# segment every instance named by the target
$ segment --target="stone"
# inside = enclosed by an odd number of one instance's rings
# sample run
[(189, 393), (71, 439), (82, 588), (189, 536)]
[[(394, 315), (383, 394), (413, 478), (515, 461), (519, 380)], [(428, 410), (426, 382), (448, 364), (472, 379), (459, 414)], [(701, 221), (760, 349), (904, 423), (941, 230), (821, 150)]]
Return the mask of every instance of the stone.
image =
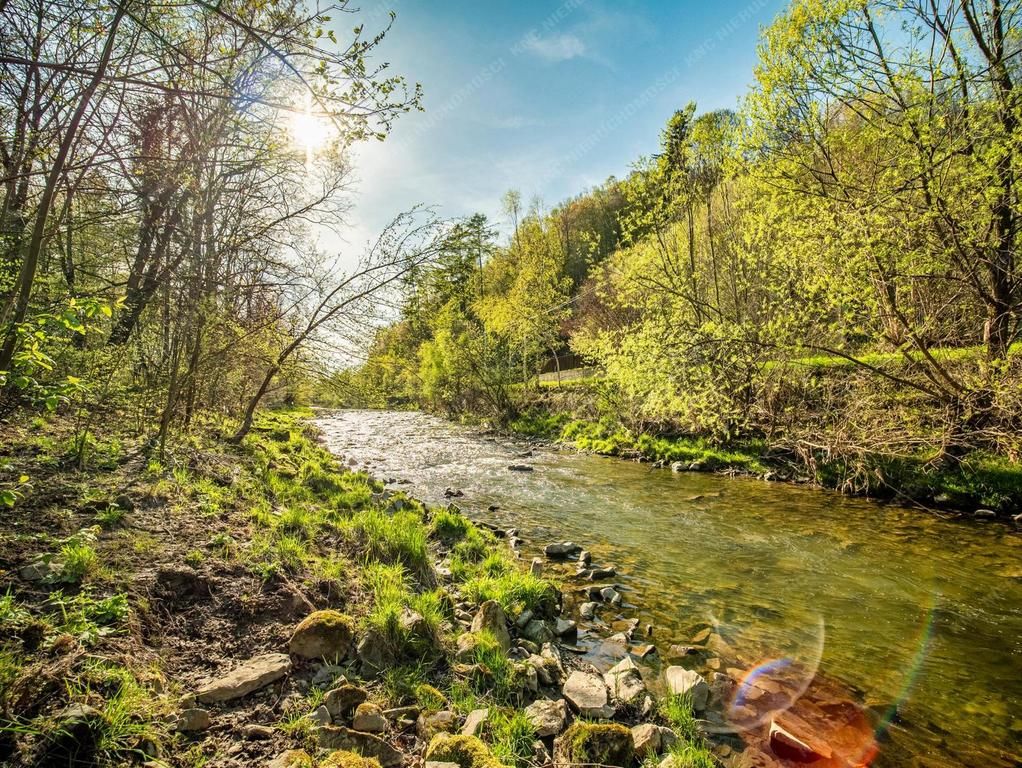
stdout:
[(272, 739), (274, 732), (272, 728), (268, 726), (256, 724), (247, 724), (242, 729), (242, 735), (246, 740), (259, 741), (264, 741)]
[(568, 715), (567, 703), (562, 699), (554, 700), (537, 700), (525, 709), (525, 714), (536, 729), (536, 735), (541, 738), (559, 735), (566, 726)]
[(336, 750), (328, 755), (323, 761), (319, 763), (318, 768), (380, 768), (380, 764), (375, 758), (367, 758), (354, 752), (346, 750)]
[(616, 574), (616, 569), (612, 567), (599, 567), (590, 569), (587, 576), (588, 580), (593, 581), (614, 577)]
[(641, 761), (651, 755), (657, 755), (673, 746), (677, 741), (677, 737), (672, 729), (648, 723), (635, 726), (631, 729), (632, 733), (636, 758)]
[(641, 644), (630, 649), (629, 651), (641, 659), (644, 659), (653, 654), (656, 653), (656, 647), (651, 644)]
[(489, 715), (489, 709), (487, 708), (472, 710), (468, 715), (462, 728), (462, 734), (468, 736), (479, 736), (483, 726)]
[(605, 587), (600, 590), (600, 596), (602, 600), (616, 606), (621, 605), (623, 601), (623, 599), (619, 592), (613, 587)]
[(514, 472), (526, 473), (533, 472), (534, 470), (533, 466), (517, 464), (515, 465), (509, 465), (507, 470)]
[(402, 629), (411, 636), (416, 638), (427, 639), (431, 633), (429, 626), (424, 617), (419, 613), (406, 607), (402, 611), (399, 621)]
[(364, 757), (375, 758), (383, 768), (395, 768), (403, 763), (404, 757), (402, 753), (380, 738), (372, 734), (360, 732), (338, 726), (324, 726), (315, 729), (317, 744), (324, 749), (356, 751)]
[(705, 710), (709, 696), (709, 687), (705, 679), (696, 672), (677, 666), (670, 666), (664, 674), (668, 689), (672, 694), (686, 696), (690, 699), (692, 706), (695, 711)]
[(534, 617), (534, 612), (530, 609), (524, 609), (515, 622), (515, 626), (519, 629), (524, 629)]
[(347, 681), (343, 673), (344, 671), (342, 667), (331, 664), (324, 664), (318, 668), (312, 679), (312, 684), (321, 687), (329, 687), (342, 684)]
[(532, 743), (533, 753), (532, 765), (537, 766), (547, 766), (553, 761), (548, 749), (542, 740), (537, 739)]
[(977, 509), (974, 513), (974, 517), (984, 519), (992, 519), (997, 517), (997, 513), (993, 510), (987, 509)]
[(267, 764), (267, 768), (314, 768), (315, 763), (312, 757), (304, 750), (293, 749), (286, 751), (275, 758)]
[(770, 749), (781, 759), (804, 763), (815, 762), (819, 760), (829, 760), (834, 754), (829, 745), (814, 735), (812, 727), (804, 721), (789, 712), (772, 719), (769, 734)]
[(559, 637), (574, 636), (577, 632), (577, 626), (576, 622), (558, 617), (555, 621), (554, 634)]
[(530, 567), (530, 575), (536, 578), (541, 578), (543, 571), (543, 561), (539, 558), (533, 558)]
[(383, 733), (388, 729), (389, 724), (380, 707), (370, 702), (363, 702), (356, 708), (352, 723), (353, 730), (370, 733)]
[(211, 725), (211, 719), (209, 711), (199, 708), (190, 708), (179, 711), (175, 725), (176, 730), (183, 732), (197, 732), (207, 730)]
[(394, 660), (388, 648), (388, 644), (385, 637), (376, 629), (369, 629), (359, 639), (356, 651), (363, 675), (367, 677), (374, 677), (391, 666)]
[(679, 461), (675, 461), (670, 464), (672, 472), (677, 473), (685, 472), (688, 466), (686, 463)]
[(424, 756), (427, 765), (432, 762), (456, 764), (460, 768), (504, 768), (501, 764), (492, 754), (487, 746), (478, 737), (442, 733), (437, 735), (430, 741)]
[(368, 692), (362, 688), (349, 684), (345, 684), (337, 688), (330, 690), (324, 695), (323, 704), (329, 712), (332, 718), (336, 719), (348, 717), (356, 708), (368, 699)]
[(325, 705), (320, 705), (314, 712), (309, 715), (309, 719), (316, 725), (330, 725), (332, 722), (332, 716)]
[(591, 553), (586, 550), (582, 550), (579, 554), (578, 558), (578, 562), (583, 566), (587, 566), (591, 564), (593, 558)]
[(548, 558), (564, 558), (573, 556), (581, 551), (581, 547), (572, 542), (560, 542), (548, 544), (543, 551)]
[(599, 604), (595, 602), (585, 602), (580, 605), (579, 612), (580, 617), (585, 620), (593, 620), (596, 616), (596, 612)]
[(455, 655), (456, 660), (460, 662), (471, 663), (475, 657), (476, 649), (479, 644), (480, 640), (479, 636), (470, 632), (466, 632), (459, 636), (457, 640), (457, 647)]
[(615, 724), (597, 724), (576, 722), (554, 741), (554, 766), (592, 765), (630, 767), (634, 759), (634, 744), (631, 730), (623, 725)]
[(480, 607), (473, 621), (471, 628), (472, 633), (488, 632), (495, 638), (503, 652), (509, 651), (511, 646), (511, 639), (507, 627), (507, 619), (502, 607), (495, 601), (491, 600), (483, 603)]
[(615, 708), (609, 704), (608, 690), (602, 677), (596, 674), (575, 670), (568, 678), (563, 689), (564, 696), (571, 705), (582, 717), (596, 719), (612, 718), (615, 712)]
[(25, 581), (39, 581), (52, 580), (58, 578), (61, 574), (63, 570), (63, 562), (51, 556), (44, 556), (44, 557), (18, 569), (18, 574), (21, 579)]
[(304, 659), (329, 659), (333, 661), (341, 661), (348, 655), (354, 636), (354, 621), (348, 615), (332, 610), (315, 611), (304, 619), (295, 629), (289, 642), (289, 652), (294, 656)]
[(458, 717), (453, 711), (443, 710), (432, 714), (421, 713), (416, 723), (416, 733), (423, 741), (428, 742), (438, 733), (452, 733), (457, 729)]
[(604, 680), (613, 697), (627, 704), (639, 701), (647, 692), (646, 686), (642, 678), (639, 668), (630, 657), (626, 657), (604, 675)]
[(459, 764), (452, 762), (426, 761), (423, 768), (460, 768)]
[(271, 653), (252, 658), (222, 677), (207, 682), (200, 687), (196, 694), (196, 701), (203, 704), (220, 703), (243, 697), (284, 677), (291, 670), (291, 660), (287, 654)]
[(544, 621), (534, 619), (528, 623), (522, 632), (523, 636), (528, 640), (541, 645), (554, 640), (554, 634)]

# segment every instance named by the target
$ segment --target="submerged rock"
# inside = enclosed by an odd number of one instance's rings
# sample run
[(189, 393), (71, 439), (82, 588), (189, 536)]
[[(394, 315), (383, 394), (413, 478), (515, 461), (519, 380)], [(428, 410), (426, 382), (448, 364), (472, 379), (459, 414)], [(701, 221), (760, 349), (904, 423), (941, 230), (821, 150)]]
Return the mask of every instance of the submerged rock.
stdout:
[(579, 610), (579, 614), (582, 619), (588, 620), (592, 620), (595, 618), (597, 609), (599, 604), (595, 602), (585, 602), (580, 605)]
[(291, 661), (287, 654), (273, 653), (252, 658), (222, 677), (211, 680), (202, 685), (196, 694), (196, 700), (202, 703), (219, 703), (243, 697), (284, 677), (291, 670)]

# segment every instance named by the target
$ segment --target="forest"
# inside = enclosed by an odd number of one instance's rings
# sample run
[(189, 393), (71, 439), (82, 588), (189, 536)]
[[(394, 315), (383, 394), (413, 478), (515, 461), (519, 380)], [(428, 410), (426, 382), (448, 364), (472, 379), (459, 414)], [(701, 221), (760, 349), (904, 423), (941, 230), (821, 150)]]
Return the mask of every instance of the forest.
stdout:
[[(438, 260), (411, 273), (400, 319), (379, 332), (363, 367), (336, 373), (326, 391), (335, 401), (375, 406), (412, 404), (452, 415), (480, 417), (557, 437), (571, 419), (570, 439), (605, 453), (639, 451), (668, 461), (677, 454), (655, 439), (678, 439), (776, 457), (827, 484), (848, 490), (1009, 509), (1018, 507), (1022, 442), (1022, 283), (1018, 262), (1018, 28), (1011, 4), (980, 14), (971, 4), (799, 2), (764, 31), (753, 88), (735, 109), (702, 113), (692, 102), (677, 111), (662, 130), (658, 153), (638, 160), (624, 179), (612, 179), (548, 210), (511, 190), (503, 201), (511, 232), (505, 239), (481, 216), (462, 221)], [(587, 378), (564, 381), (557, 371), (563, 358)]]

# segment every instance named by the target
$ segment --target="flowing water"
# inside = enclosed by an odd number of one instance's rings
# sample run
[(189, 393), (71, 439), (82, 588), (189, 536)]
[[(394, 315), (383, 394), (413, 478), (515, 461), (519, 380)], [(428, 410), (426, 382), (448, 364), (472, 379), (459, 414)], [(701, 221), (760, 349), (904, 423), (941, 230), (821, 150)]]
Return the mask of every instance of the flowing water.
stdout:
[[(686, 643), (702, 626), (712, 626), (754, 670), (789, 661), (842, 688), (861, 706), (880, 713), (878, 766), (1020, 766), (1022, 754), (1022, 535), (998, 523), (977, 524), (948, 521), (917, 511), (875, 504), (815, 489), (701, 474), (674, 474), (640, 464), (539, 447), (528, 457), (526, 443), (487, 435), (415, 412), (343, 411), (324, 414), (317, 422), (331, 450), (429, 503), (446, 503), (443, 494), (448, 486), (465, 494), (455, 501), (475, 520), (518, 528), (526, 543), (522, 557), (531, 558), (548, 542), (570, 540), (586, 546), (598, 564), (614, 564), (626, 602), (621, 614), (655, 626), (653, 640), (663, 654), (672, 643)], [(533, 472), (509, 472), (510, 464), (529, 464)]]

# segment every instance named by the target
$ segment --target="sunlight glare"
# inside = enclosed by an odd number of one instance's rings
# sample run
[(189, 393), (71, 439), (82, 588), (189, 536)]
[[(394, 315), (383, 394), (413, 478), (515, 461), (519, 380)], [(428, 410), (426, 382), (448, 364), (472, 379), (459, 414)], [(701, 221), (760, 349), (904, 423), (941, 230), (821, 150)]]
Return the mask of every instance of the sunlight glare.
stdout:
[(327, 144), (330, 133), (330, 126), (327, 119), (312, 113), (311, 100), (307, 100), (304, 111), (296, 112), (292, 114), (290, 129), (291, 136), (294, 143), (305, 150), (307, 163), (311, 163), (315, 153), (321, 149)]

